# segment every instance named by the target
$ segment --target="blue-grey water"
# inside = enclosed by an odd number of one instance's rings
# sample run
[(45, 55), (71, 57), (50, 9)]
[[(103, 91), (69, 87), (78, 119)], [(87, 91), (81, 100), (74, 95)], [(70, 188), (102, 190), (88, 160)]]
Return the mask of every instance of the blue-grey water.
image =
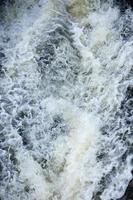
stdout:
[(132, 98), (133, 88), (133, 71), (132, 67), (133, 63), (133, 12), (128, 8), (125, 13), (121, 13), (119, 8), (110, 1), (103, 2), (99, 0), (37, 0), (23, 1), (18, 0), (15, 4), (5, 6), (0, 23), (0, 200), (115, 200), (119, 198), (123, 195), (128, 184), (132, 177), (132, 145), (133, 141), (132, 110), (133, 102)]

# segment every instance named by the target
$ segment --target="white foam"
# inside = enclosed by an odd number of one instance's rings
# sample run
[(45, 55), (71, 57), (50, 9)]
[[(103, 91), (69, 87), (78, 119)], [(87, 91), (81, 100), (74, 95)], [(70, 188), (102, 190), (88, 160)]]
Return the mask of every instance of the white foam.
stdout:
[(20, 178), (20, 180), (24, 182), (24, 184), (29, 186), (30, 189), (34, 191), (32, 195), (34, 196), (31, 198), (37, 198), (39, 200), (45, 200), (47, 198), (48, 192), (48, 185), (43, 174), (42, 168), (40, 166), (37, 162), (33, 160), (32, 156), (30, 156), (30, 154), (23, 152), (18, 152), (17, 157), (17, 158), (19, 162)]
[[(126, 162), (121, 164), (118, 159), (127, 148), (123, 141), (118, 139), (119, 134), (116, 130), (111, 132), (107, 135), (103, 136), (100, 130), (101, 126), (111, 126), (116, 112), (119, 108), (128, 84), (133, 82), (127, 78), (132, 66), (132, 43), (130, 40), (126, 42), (121, 39), (120, 30), (117, 31), (115, 25), (119, 25), (120, 20), (120, 13), (118, 9), (112, 8), (108, 5), (107, 9), (101, 8), (94, 11), (90, 9), (89, 13), (83, 18), (77, 20), (67, 15), (63, 8), (64, 4), (59, 1), (45, 1), (43, 0), (39, 2), (40, 6), (36, 5), (32, 8), (30, 12), (26, 11), (24, 15), (13, 21), (8, 31), (11, 40), (6, 47), (5, 52), (8, 58), (6, 65), (6, 76), (1, 82), (1, 87), (3, 87), (6, 95), (11, 101), (13, 105), (13, 110), (11, 115), (7, 114), (2, 106), (2, 123), (10, 122), (7, 126), (7, 132), (9, 132), (12, 121), (20, 111), (27, 110), (28, 114), (21, 119), (18, 123), (20, 127), (24, 124), (28, 125), (27, 132), (31, 147), (24, 146), (22, 143), (23, 136), (19, 136), (20, 144), (17, 148), (18, 169), (20, 173), (18, 177), (19, 181), (13, 183), (14, 191), (19, 187), (20, 192), (26, 184), (30, 187), (29, 195), (30, 199), (47, 200), (52, 200), (56, 199), (65, 200), (91, 200), (94, 193), (98, 191), (99, 187), (99, 183), (102, 177), (109, 174), (114, 166), (116, 169), (116, 174), (111, 176), (111, 179), (101, 195), (102, 200), (116, 199), (123, 195), (126, 186), (131, 177), (131, 167), (129, 156)], [(48, 75), (49, 88), (47, 90), (42, 87), (47, 85), (47, 79), (42, 79), (38, 70), (38, 66), (35, 60), (36, 53), (35, 49), (38, 44), (43, 43), (47, 36), (47, 31), (51, 30), (51, 21), (56, 18), (58, 19), (58, 15), (63, 17), (69, 21), (73, 25), (69, 27), (71, 33), (73, 33), (73, 45), (77, 48), (78, 52), (81, 57), (78, 61), (79, 70), (75, 84), (69, 83), (66, 76), (66, 72), (62, 73), (65, 83), (62, 87), (57, 86), (60, 94), (61, 95), (50, 93), (50, 89), (55, 86)], [(75, 58), (71, 61), (67, 57), (74, 53), (74, 49), (72, 52), (68, 39), (67, 42), (55, 50), (57, 55), (55, 62), (59, 60), (65, 63), (67, 61), (74, 63), (74, 68), (67, 69), (70, 76), (77, 65)], [(61, 131), (61, 127), (52, 126), (55, 116), (60, 116), (63, 121), (57, 123), (64, 123), (66, 128), (64, 135)], [(107, 159), (98, 160), (97, 155), (102, 148), (107, 154)], [(124, 126), (121, 131), (124, 133), (128, 127)], [(53, 66), (49, 65), (45, 70), (51, 70)], [(41, 165), (44, 160), (47, 165), (43, 168)], [(58, 136), (53, 139), (52, 136), (53, 132)], [(48, 90), (51, 96), (46, 98)], [(120, 123), (124, 123), (120, 118)], [(18, 184), (20, 180), (23, 184)], [(34, 102), (31, 106), (30, 101)], [(6, 46), (1, 42), (4, 47)]]
[[(46, 105), (48, 111), (56, 114), (61, 113), (64, 119), (69, 127), (69, 131), (68, 136), (65, 136), (64, 139), (60, 136), (55, 143), (54, 152), (54, 162), (58, 163), (56, 167), (64, 162), (63, 170), (60, 174), (56, 179), (54, 184), (57, 191), (61, 194), (61, 198), (64, 200), (75, 198), (76, 196), (79, 197), (83, 195), (83, 191), (86, 190), (87, 184), (89, 188), (90, 186), (90, 190), (88, 198), (92, 198), (93, 189), (91, 192), (91, 188), (94, 188), (95, 181), (95, 176), (92, 171), (98, 167), (96, 163), (96, 154), (98, 146), (98, 139), (100, 136), (99, 127), (99, 123), (95, 116), (89, 114), (77, 108), (73, 105), (63, 100), (58, 101), (55, 99), (48, 99)], [(50, 164), (54, 166), (54, 163)]]

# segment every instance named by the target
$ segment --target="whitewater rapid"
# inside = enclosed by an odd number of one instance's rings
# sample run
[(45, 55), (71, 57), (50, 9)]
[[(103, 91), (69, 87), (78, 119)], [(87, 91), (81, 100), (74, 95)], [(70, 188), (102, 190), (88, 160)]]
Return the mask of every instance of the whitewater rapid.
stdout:
[(16, 4), (14, 9), (8, 8), (4, 20), (0, 22), (0, 131), (0, 200), (53, 200), (115, 200), (121, 197), (124, 193), (129, 181), (132, 177), (132, 109), (132, 99), (128, 93), (129, 89), (133, 85), (132, 76), (133, 50), (132, 30), (133, 14), (129, 8), (123, 15), (118, 8), (110, 1), (104, 2), (96, 0), (92, 1), (86, 0), (81, 1), (77, 0), (70, 1), (48, 0), (23, 2), (22, 7)]

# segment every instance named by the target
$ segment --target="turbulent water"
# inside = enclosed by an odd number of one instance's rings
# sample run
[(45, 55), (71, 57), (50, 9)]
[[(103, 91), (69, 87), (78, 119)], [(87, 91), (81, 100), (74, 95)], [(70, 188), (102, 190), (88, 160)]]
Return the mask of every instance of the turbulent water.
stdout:
[(22, 5), (17, 4), (13, 7), (9, 6), (5, 12), (5, 16), (0, 22), (0, 200), (115, 200), (121, 197), (124, 193), (129, 181), (132, 177), (132, 154), (133, 150), (132, 145), (133, 141), (132, 108), (133, 102), (132, 98), (133, 86), (133, 35), (133, 12), (128, 8), (125, 13), (121, 13), (119, 7), (115, 6), (111, 1), (85, 0), (76, 0), (70, 1), (66, 0), (41, 0), (39, 1), (23, 1)]

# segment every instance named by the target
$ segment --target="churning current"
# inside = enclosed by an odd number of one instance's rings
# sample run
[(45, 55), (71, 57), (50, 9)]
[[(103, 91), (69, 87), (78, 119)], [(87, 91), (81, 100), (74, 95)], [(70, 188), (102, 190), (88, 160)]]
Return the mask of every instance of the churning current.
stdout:
[(1, 8), (0, 33), (0, 200), (115, 200), (122, 197), (130, 180), (132, 179), (133, 151), (133, 138), (132, 111), (133, 101), (132, 97), (133, 91), (133, 13), (130, 8), (123, 12), (112, 1), (88, 0), (31, 0), (27, 1), (17, 1), (12, 5), (9, 3)]

